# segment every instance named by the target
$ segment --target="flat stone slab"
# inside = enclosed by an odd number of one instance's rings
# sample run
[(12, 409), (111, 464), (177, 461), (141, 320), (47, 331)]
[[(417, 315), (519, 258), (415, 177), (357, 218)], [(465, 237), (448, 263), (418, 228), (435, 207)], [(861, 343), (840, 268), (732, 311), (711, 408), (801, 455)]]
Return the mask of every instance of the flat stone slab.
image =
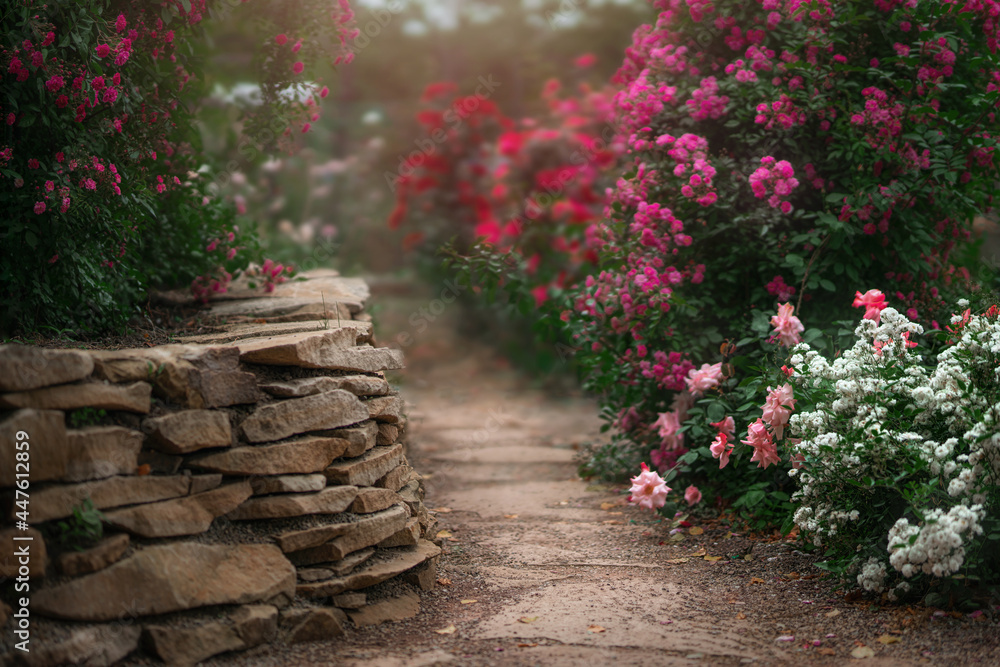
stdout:
[(245, 437), (252, 442), (268, 442), (311, 431), (327, 430), (360, 422), (368, 419), (368, 410), (355, 395), (343, 390), (333, 390), (324, 393), (302, 398), (287, 399), (276, 403), (261, 406), (241, 424), (241, 429)]
[(357, 494), (357, 488), (352, 486), (329, 487), (317, 493), (307, 494), (289, 494), (253, 497), (225, 516), (231, 520), (273, 519), (316, 514), (336, 514), (344, 511), (353, 501)]
[(344, 534), (318, 546), (289, 554), (289, 559), (297, 565), (306, 565), (341, 560), (351, 553), (375, 545), (403, 528), (410, 516), (408, 509), (401, 504), (389, 509), (367, 516), (359, 521), (347, 524), (348, 527)]
[(185, 410), (145, 420), (143, 427), (150, 435), (150, 445), (157, 450), (170, 454), (184, 454), (207, 448), (231, 447), (233, 439), (229, 416), (224, 412), (209, 410)]
[(376, 549), (368, 548), (350, 554), (340, 561), (331, 563), (324, 563), (321, 567), (313, 568), (297, 568), (297, 574), (300, 581), (309, 582), (326, 581), (335, 577), (341, 577), (347, 575), (374, 555)]
[(237, 610), (224, 620), (210, 621), (195, 626), (181, 625), (150, 625), (145, 628), (145, 642), (155, 654), (168, 665), (193, 665), (222, 652), (245, 650), (275, 638), (277, 634), (278, 609), (270, 605), (248, 605)]
[[(0, 418), (0, 458), (4, 463), (0, 467), (0, 487), (10, 487), (15, 485), (18, 473), (28, 475), (19, 479), (28, 479), (33, 484), (44, 481), (61, 479), (65, 476), (70, 456), (64, 417), (62, 412), (22, 409)], [(28, 442), (29, 461), (18, 464), (16, 457), (18, 450), (15, 445), (20, 442)], [(37, 452), (44, 447), (45, 456), (38, 456)], [(22, 437), (16, 437), (23, 431)]]
[(316, 474), (301, 475), (261, 476), (250, 478), (253, 495), (265, 495), (279, 493), (305, 493), (319, 491), (326, 487), (326, 479), (323, 474), (315, 473)]
[(408, 546), (414, 546), (419, 542), (420, 536), (420, 527), (419, 520), (415, 517), (407, 520), (404, 528), (379, 543), (378, 546), (384, 548), (390, 548)]
[(120, 560), (129, 547), (130, 539), (128, 534), (122, 533), (102, 539), (98, 544), (91, 548), (80, 552), (66, 551), (56, 559), (56, 564), (61, 574), (74, 577), (98, 571), (107, 567)]
[(378, 423), (377, 443), (378, 445), (387, 446), (395, 443), (398, 441), (400, 433), (400, 428), (395, 425), (387, 423)]
[(145, 414), (149, 412), (152, 387), (143, 381), (125, 385), (113, 385), (100, 382), (82, 382), (13, 393), (0, 394), (0, 407), (9, 409), (30, 408), (45, 410), (69, 410), (87, 407), (98, 409), (126, 411)]
[(72, 350), (54, 350), (24, 345), (0, 344), (0, 367), (3, 371), (0, 375), (0, 392), (20, 392), (80, 380), (90, 375), (94, 368), (93, 360), (85, 353)]
[(215, 518), (233, 511), (252, 494), (249, 479), (200, 493), (162, 502), (150, 503), (113, 511), (106, 514), (106, 521), (113, 526), (123, 529), (134, 535), (147, 538), (163, 538), (199, 534), (208, 530)]
[(356, 331), (352, 328), (334, 327), (336, 328), (243, 340), (236, 344), (243, 362), (270, 365), (294, 366), (305, 368), (325, 368), (324, 357), (332, 349), (355, 347), (357, 338)]
[(270, 319), (268, 324), (251, 323), (227, 326), (224, 332), (177, 337), (180, 342), (188, 344), (201, 344), (216, 345), (237, 343), (242, 340), (326, 330), (331, 326), (339, 328), (354, 328), (357, 333), (356, 343), (370, 342), (372, 338), (372, 323), (350, 319), (350, 313), (344, 312), (338, 323), (337, 314), (332, 312), (326, 327), (315, 318), (302, 321), (287, 321)]
[(404, 461), (403, 445), (397, 444), (389, 447), (376, 447), (357, 458), (349, 460), (335, 462), (325, 469), (324, 473), (331, 484), (349, 484), (357, 486), (371, 486), (379, 479), (391, 470)]
[(383, 600), (354, 611), (347, 612), (349, 617), (356, 627), (360, 627), (411, 618), (417, 615), (420, 610), (420, 598), (416, 593), (408, 592), (400, 596)]
[(325, 376), (302, 378), (281, 382), (275, 382), (260, 386), (260, 389), (274, 396), (284, 398), (292, 398), (312, 395), (335, 389), (343, 389), (359, 396), (375, 396), (387, 394), (389, 390), (389, 383), (383, 378), (363, 375), (337, 377)]
[(73, 626), (65, 627), (65, 633), (54, 639), (47, 639), (43, 642), (31, 642), (30, 652), (19, 655), (19, 662), (29, 667), (48, 667), (54, 665), (84, 665), (96, 667), (105, 667), (116, 664), (138, 648), (142, 628), (134, 624), (117, 622), (97, 625)]
[(94, 376), (115, 383), (139, 381), (147, 381), (153, 384), (157, 394), (181, 406), (200, 409), (258, 402), (259, 395), (254, 374), (239, 371), (239, 352), (235, 347), (190, 345), (166, 345), (151, 348), (89, 352), (95, 363)]
[(322, 582), (300, 584), (295, 588), (298, 594), (307, 598), (322, 598), (369, 587), (401, 574), (440, 554), (441, 549), (429, 541), (422, 541), (413, 549), (400, 549), (388, 559), (374, 563), (349, 575)]
[(365, 405), (369, 411), (369, 417), (378, 422), (383, 422), (393, 424), (399, 423), (402, 419), (405, 406), (404, 400), (398, 396), (381, 396), (383, 397), (370, 398), (365, 401)]
[(377, 441), (378, 425), (373, 421), (369, 420), (352, 427), (336, 429), (322, 432), (321, 434), (345, 439), (350, 443), (341, 456), (349, 458), (356, 458), (376, 446)]
[(335, 608), (288, 608), (281, 615), (281, 623), (284, 628), (285, 643), (292, 644), (326, 640), (344, 635), (344, 624), (347, 619), (343, 611)]
[(44, 616), (69, 620), (102, 621), (161, 614), (217, 604), (244, 604), (268, 600), (280, 595), (290, 598), (294, 595), (295, 569), (276, 546), (264, 544), (242, 545), (208, 545), (190, 541), (147, 547), (99, 572), (32, 592), (32, 611)]
[(51, 486), (33, 491), (31, 495), (29, 523), (37, 523), (72, 516), (74, 506), (81, 505), (85, 499), (90, 498), (95, 508), (101, 510), (128, 505), (154, 502), (187, 495), (190, 489), (190, 478), (186, 476), (117, 476), (95, 481), (71, 485)]
[(375, 486), (391, 490), (397, 492), (405, 486), (410, 480), (410, 475), (413, 470), (408, 464), (401, 464), (375, 482)]
[(309, 332), (241, 341), (237, 343), (242, 361), (270, 365), (283, 365), (318, 369), (341, 370), (370, 373), (403, 368), (403, 351), (386, 348), (374, 348), (368, 345), (355, 345), (355, 337), (350, 329), (341, 328), (317, 332)]
[(393, 505), (402, 501), (399, 495), (393, 491), (385, 488), (365, 487), (359, 489), (357, 496), (351, 505), (348, 511), (359, 514), (368, 514), (387, 509)]
[[(143, 434), (138, 431), (118, 426), (93, 426), (66, 431), (67, 447), (71, 453), (66, 463), (66, 472), (62, 479), (71, 482), (79, 482), (106, 478), (115, 475), (130, 475), (135, 473), (138, 466), (138, 458), (143, 442)], [(50, 456), (48, 449), (45, 456)]]
[(229, 475), (276, 475), (316, 473), (324, 470), (347, 449), (349, 442), (340, 438), (319, 436), (304, 437), (268, 445), (239, 447), (225, 451), (194, 457), (188, 460), (188, 465)]
[(324, 358), (324, 368), (332, 370), (339, 370), (359, 372), (380, 372), (388, 370), (396, 370), (404, 368), (404, 356), (402, 350), (381, 347), (375, 348), (368, 345), (360, 345), (356, 347), (334, 351)]

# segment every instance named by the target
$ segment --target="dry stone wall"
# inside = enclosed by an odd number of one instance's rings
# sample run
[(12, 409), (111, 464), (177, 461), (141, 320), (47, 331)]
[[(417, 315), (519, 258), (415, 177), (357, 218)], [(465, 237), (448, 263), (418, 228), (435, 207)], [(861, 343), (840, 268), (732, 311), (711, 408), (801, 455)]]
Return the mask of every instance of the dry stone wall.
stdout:
[[(404, 403), (385, 378), (385, 372), (403, 367), (400, 351), (374, 347), (364, 282), (315, 271), (266, 295), (237, 291), (211, 308), (228, 322), (224, 331), (147, 349), (88, 351), (0, 345), (0, 594), (0, 663), (110, 665), (129, 656), (155, 657), (169, 664), (193, 664), (214, 655), (278, 641), (293, 643), (338, 637), (350, 627), (417, 613), (418, 590), (434, 587), (439, 549), (430, 539), (435, 523), (424, 506), (421, 478), (406, 462)], [(22, 620), (14, 617), (21, 594), (13, 591), (20, 567), (14, 548), (29, 543), (29, 653), (13, 649)], [(78, 532), (88, 503), (101, 512), (105, 532), (94, 545)], [(29, 476), (18, 476), (16, 442), (29, 442)], [(27, 503), (15, 485), (28, 478)]]

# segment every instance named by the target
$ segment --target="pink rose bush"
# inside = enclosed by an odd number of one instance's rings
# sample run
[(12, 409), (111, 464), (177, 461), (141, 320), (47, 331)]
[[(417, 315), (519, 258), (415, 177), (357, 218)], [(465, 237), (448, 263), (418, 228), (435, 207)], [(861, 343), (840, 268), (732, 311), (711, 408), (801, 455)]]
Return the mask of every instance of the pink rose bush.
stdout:
[[(968, 220), (991, 206), (997, 166), (993, 155), (1000, 126), (991, 101), (1000, 87), (1000, 24), (985, 4), (831, 1), (804, 10), (799, 3), (651, 0), (657, 18), (637, 30), (616, 77), (615, 124), (629, 163), (610, 192), (604, 221), (587, 234), (596, 244), (600, 268), (570, 289), (559, 311), (587, 387), (603, 399), (609, 419), (627, 409), (630, 420), (614, 422), (614, 443), (594, 450), (584, 470), (609, 477), (633, 474), (640, 461), (650, 460), (668, 480), (695, 481), (723, 496), (723, 501), (778, 525), (789, 516), (791, 483), (773, 472), (803, 463), (799, 452), (786, 452), (792, 422), (800, 410), (799, 367), (787, 358), (803, 342), (832, 354), (842, 343), (859, 306), (877, 327), (889, 303), (930, 329), (946, 319), (950, 300), (971, 286)], [(869, 353), (891, 357), (917, 341), (901, 335), (871, 342)], [(759, 369), (777, 357), (785, 368), (779, 381), (758, 378)], [(912, 86), (891, 89), (884, 81), (914, 81)], [(968, 96), (947, 92), (958, 81)], [(680, 396), (688, 404), (683, 412), (673, 405)]]
[[(0, 330), (11, 332), (46, 324), (83, 330), (119, 328), (145, 303), (150, 287), (178, 287), (200, 276), (196, 297), (220, 292), (230, 274), (244, 268), (257, 251), (252, 226), (244, 219), (240, 236), (231, 246), (246, 249), (234, 256), (204, 250), (211, 241), (238, 228), (233, 203), (213, 199), (212, 175), (202, 169), (213, 160), (191, 142), (198, 133), (194, 118), (205, 96), (205, 84), (190, 55), (206, 37), (207, 18), (213, 11), (232, 11), (265, 34), (274, 34), (274, 19), (296, 29), (301, 50), (293, 59), (307, 69), (350, 50), (347, 40), (354, 33), (353, 14), (346, 0), (335, 5), (309, 0), (301, 5), (302, 14), (326, 17), (321, 20), (285, 20), (277, 0), (232, 5), (214, 0), (171, 0), (143, 3), (104, 3), (91, 0), (69, 3), (28, 0), (0, 16), (0, 115), (9, 130), (0, 140), (0, 181), (7, 180), (4, 216), (0, 217), (0, 274), (7, 276), (0, 286)], [(295, 79), (291, 52), (261, 35), (259, 53), (263, 102), (241, 119), (241, 125), (254, 139), (254, 153), (295, 148), (290, 129), (319, 114), (318, 105), (284, 99), (277, 94)]]

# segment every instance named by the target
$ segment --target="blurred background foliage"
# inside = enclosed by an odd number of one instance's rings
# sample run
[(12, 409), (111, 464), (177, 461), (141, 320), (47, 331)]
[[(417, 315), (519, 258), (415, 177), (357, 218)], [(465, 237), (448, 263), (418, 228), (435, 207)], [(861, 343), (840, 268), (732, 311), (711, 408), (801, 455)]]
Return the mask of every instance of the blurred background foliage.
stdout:
[[(405, 269), (413, 259), (403, 248), (407, 229), (391, 230), (385, 225), (395, 200), (386, 175), (397, 173), (402, 159), (416, 148), (415, 141), (427, 134), (416, 119), (426, 85), (445, 80), (456, 84), (460, 93), (472, 94), (483, 77), (499, 84), (489, 97), (507, 117), (522, 119), (546, 112), (542, 92), (547, 81), (554, 78), (571, 87), (585, 81), (596, 87), (604, 86), (619, 66), (634, 29), (653, 15), (643, 0), (364, 0), (353, 2), (361, 35), (355, 40), (355, 62), (321, 73), (316, 83), (331, 88), (320, 118), (303, 138), (305, 149), (269, 161), (253, 149), (237, 120), (237, 105), (253, 105), (256, 92), (245, 80), (254, 65), (254, 43), (239, 11), (212, 23), (204, 50), (211, 63), (206, 69), (206, 89), (213, 92), (199, 118), (205, 154), (217, 173), (217, 190), (255, 221), (265, 254), (301, 269), (330, 265), (346, 273), (390, 273)], [(597, 57), (594, 65), (585, 69), (574, 67), (574, 60), (586, 52)]]

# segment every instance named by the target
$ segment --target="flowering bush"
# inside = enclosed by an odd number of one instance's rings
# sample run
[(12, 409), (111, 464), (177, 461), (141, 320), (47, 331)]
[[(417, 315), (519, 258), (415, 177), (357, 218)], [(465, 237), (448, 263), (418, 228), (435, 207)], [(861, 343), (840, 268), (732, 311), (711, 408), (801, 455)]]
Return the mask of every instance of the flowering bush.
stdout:
[[(1000, 80), (996, 2), (942, 3), (769, 0), (710, 3), (656, 0), (657, 22), (638, 29), (617, 77), (616, 124), (629, 149), (632, 167), (617, 181), (606, 223), (592, 235), (601, 241), (601, 271), (578, 285), (564, 313), (588, 387), (602, 395), (607, 420), (619, 435), (612, 446), (596, 451), (588, 467), (592, 472), (620, 476), (649, 458), (659, 469), (704, 476), (717, 494), (775, 520), (791, 508), (788, 482), (773, 440), (781, 436), (785, 384), (765, 386), (751, 378), (782, 350), (803, 340), (832, 354), (844, 337), (837, 324), (852, 317), (852, 295), (871, 313), (889, 294), (906, 317), (933, 330), (948, 312), (947, 302), (969, 287), (968, 220), (991, 204), (996, 171), (993, 159)], [(716, 469), (738, 438), (752, 446), (759, 468)], [(718, 428), (730, 416), (746, 437)], [(880, 289), (855, 295), (859, 284), (872, 284)], [(770, 404), (770, 422), (759, 412), (762, 400)]]
[[(219, 269), (210, 247), (212, 240), (238, 234), (232, 208), (209, 198), (193, 115), (201, 98), (198, 48), (208, 18), (232, 11), (231, 2), (204, 0), (169, 0), (155, 4), (126, 0), (27, 0), (5, 10), (0, 20), (0, 79), (3, 83), (0, 99), (0, 204), (5, 212), (0, 224), (0, 295), (4, 304), (0, 325), (5, 330), (45, 325), (80, 328), (121, 326), (151, 285), (163, 282), (177, 284)], [(333, 32), (336, 57), (347, 59), (346, 39), (352, 35), (352, 13), (344, 0), (331, 11), (326, 3), (304, 6), (305, 21), (276, 10), (281, 3), (268, 0), (240, 10), (257, 13), (264, 103), (248, 120), (256, 145), (265, 150), (308, 130), (318, 107), (313, 97), (303, 102), (278, 95), (292, 84), (303, 86), (304, 66), (329, 57), (319, 34)], [(287, 46), (281, 39), (294, 27), (295, 43)], [(254, 245), (245, 237), (240, 247)]]
[[(622, 146), (613, 142), (611, 94), (581, 85), (578, 95), (560, 96), (560, 84), (552, 79), (542, 93), (550, 111), (547, 118), (515, 121), (504, 116), (491, 101), (458, 96), (441, 110), (441, 103), (454, 88), (445, 84), (431, 85), (424, 97), (433, 106), (418, 115), (431, 137), (450, 122), (446, 137), (426, 155), (410, 156), (406, 167), (410, 172), (399, 183), (397, 206), (389, 225), (407, 221), (421, 228), (408, 238), (410, 244), (420, 242), (433, 249), (453, 238), (452, 254), (466, 256), (478, 244), (482, 244), (474, 257), (504, 258), (491, 283), (503, 283), (514, 295), (529, 295), (536, 308), (592, 270), (597, 258), (590, 238), (601, 218), (606, 200), (607, 173), (614, 167)], [(472, 262), (464, 268), (490, 274), (489, 264)], [(463, 108), (475, 109), (462, 123)], [(439, 228), (429, 228), (432, 219)]]
[(993, 306), (981, 316), (968, 310), (951, 318), (949, 330), (938, 333), (943, 345), (936, 357), (922, 355), (915, 339), (924, 329), (890, 306), (860, 321), (853, 346), (831, 361), (804, 342), (792, 347), (787, 382), (771, 394), (746, 444), (775, 454), (778, 440), (793, 466), (788, 472), (799, 484), (792, 498), (800, 537), (826, 549), (826, 568), (851, 578), (867, 591), (887, 594), (891, 600), (909, 592), (923, 593), (931, 580), (961, 576), (968, 581), (996, 582), (1000, 575), (1000, 557), (994, 545), (1000, 538), (1000, 351), (1000, 308)]

